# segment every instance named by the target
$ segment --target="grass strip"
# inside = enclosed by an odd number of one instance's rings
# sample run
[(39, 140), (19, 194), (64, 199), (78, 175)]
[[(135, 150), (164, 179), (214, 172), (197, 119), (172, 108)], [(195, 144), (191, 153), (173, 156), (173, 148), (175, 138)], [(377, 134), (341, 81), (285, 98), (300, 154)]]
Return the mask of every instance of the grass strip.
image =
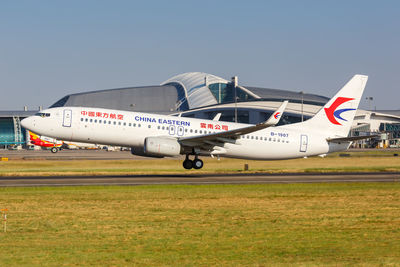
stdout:
[(267, 172), (271, 173), (310, 172), (387, 172), (400, 171), (400, 157), (338, 157), (334, 156), (323, 158), (317, 157), (288, 160), (266, 161), (259, 161), (228, 159), (224, 158), (220, 160), (208, 158), (204, 159), (205, 165), (203, 169), (199, 170), (188, 170), (183, 169), (181, 159), (128, 160), (44, 160), (36, 161), (17, 160), (5, 162), (0, 162), (0, 176), (32, 176), (77, 175), (109, 175), (160, 174), (183, 174), (198, 173), (202, 174), (219, 173), (237, 173), (244, 172), (244, 165), (249, 164), (249, 172)]
[(7, 233), (0, 232), (0, 261), (2, 266), (77, 266), (99, 265), (104, 266), (281, 266), (293, 265), (320, 266), (370, 266), (385, 265), (398, 266), (400, 259), (400, 183), (360, 183), (354, 184), (329, 184), (253, 185), (159, 186), (23, 188), (0, 188), (0, 208), (9, 208)]

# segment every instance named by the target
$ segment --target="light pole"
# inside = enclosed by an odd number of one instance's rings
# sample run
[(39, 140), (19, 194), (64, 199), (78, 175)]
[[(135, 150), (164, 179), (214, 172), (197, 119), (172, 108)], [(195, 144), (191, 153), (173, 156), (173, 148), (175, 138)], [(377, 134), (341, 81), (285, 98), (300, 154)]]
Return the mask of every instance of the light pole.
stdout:
[(237, 90), (238, 82), (238, 78), (237, 76), (233, 76), (231, 80), (232, 80), (232, 84), (234, 88), (234, 93), (235, 109), (235, 123), (237, 123)]
[(300, 91), (301, 97), (301, 121), (302, 123), (304, 119), (303, 112), (304, 98), (304, 92), (302, 91)]
[(366, 97), (366, 100), (368, 101), (368, 105), (370, 112), (371, 110), (371, 102), (373, 101), (373, 97), (369, 96), (370, 97)]

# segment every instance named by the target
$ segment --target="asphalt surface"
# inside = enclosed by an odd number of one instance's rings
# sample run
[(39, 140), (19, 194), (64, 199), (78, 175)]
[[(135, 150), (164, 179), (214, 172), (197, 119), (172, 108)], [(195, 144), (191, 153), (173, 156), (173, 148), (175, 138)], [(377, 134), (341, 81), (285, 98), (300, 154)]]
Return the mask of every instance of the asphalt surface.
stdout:
[[(63, 150), (56, 153), (52, 153), (48, 150), (12, 150), (0, 149), (0, 157), (5, 157), (11, 160), (81, 160), (79, 159), (89, 160), (152, 160), (152, 158), (141, 157), (132, 155), (129, 151), (117, 151), (95, 150)], [(372, 149), (351, 149), (343, 152), (344, 155), (348, 152), (355, 152), (372, 151)], [(400, 154), (400, 149), (386, 149), (383, 151), (392, 152), (393, 154), (389, 154), (384, 156), (391, 156), (395, 153)]]
[(4, 150), (0, 150), (0, 157), (5, 157), (11, 160), (78, 160), (82, 159), (87, 160), (115, 160), (130, 159), (128, 160), (137, 159), (144, 160), (149, 158), (135, 156), (130, 153), (130, 151), (117, 151), (95, 150), (62, 150), (56, 153), (52, 153), (48, 150), (6, 150), (2, 149)]
[(305, 174), (301, 173), (285, 174), (268, 174), (264, 173), (231, 175), (233, 174), (219, 175), (143, 175), (115, 176), (74, 176), (52, 177), (0, 177), (0, 187), (11, 187), (54, 186), (72, 186), (95, 185), (150, 185), (173, 184), (201, 185), (208, 184), (274, 184), (297, 183), (323, 183), (346, 182), (400, 182), (400, 172), (395, 173), (349, 173), (327, 174)]
[[(331, 174), (315, 173), (309, 174), (299, 173), (279, 174), (259, 173), (255, 174), (249, 173), (236, 174), (208, 175), (193, 174), (187, 175), (140, 175), (118, 176), (70, 176), (48, 177), (0, 177), (0, 187), (44, 186), (68, 186), (91, 185), (145, 185), (168, 184), (191, 184), (195, 185), (204, 184), (262, 184), (285, 183), (318, 183), (341, 182), (400, 182), (400, 172), (395, 173), (339, 173)], [(49, 151), (41, 150), (37, 151), (21, 150), (23, 151), (0, 150), (0, 157), (6, 157), (12, 160), (74, 160), (78, 159), (93, 160), (101, 160), (138, 159), (142, 160), (147, 158), (134, 156), (128, 151), (81, 150), (64, 150), (54, 154)]]

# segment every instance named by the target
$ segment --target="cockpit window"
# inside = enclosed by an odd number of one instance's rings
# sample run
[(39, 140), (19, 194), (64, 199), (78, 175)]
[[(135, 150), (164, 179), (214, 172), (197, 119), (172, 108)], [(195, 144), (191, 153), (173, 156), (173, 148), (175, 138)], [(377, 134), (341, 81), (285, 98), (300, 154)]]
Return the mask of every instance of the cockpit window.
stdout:
[(46, 117), (50, 117), (50, 113), (46, 113), (40, 112), (38, 113), (36, 113), (35, 116)]

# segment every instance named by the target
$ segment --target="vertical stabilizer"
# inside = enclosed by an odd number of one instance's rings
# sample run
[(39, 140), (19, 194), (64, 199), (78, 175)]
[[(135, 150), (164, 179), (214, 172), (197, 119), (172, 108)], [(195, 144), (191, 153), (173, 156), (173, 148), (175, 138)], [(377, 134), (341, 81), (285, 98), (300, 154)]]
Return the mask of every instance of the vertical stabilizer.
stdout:
[(326, 132), (327, 137), (347, 137), (351, 127), (365, 87), (369, 76), (361, 75), (355, 75), (323, 108), (312, 118), (303, 123), (304, 125), (315, 130)]

